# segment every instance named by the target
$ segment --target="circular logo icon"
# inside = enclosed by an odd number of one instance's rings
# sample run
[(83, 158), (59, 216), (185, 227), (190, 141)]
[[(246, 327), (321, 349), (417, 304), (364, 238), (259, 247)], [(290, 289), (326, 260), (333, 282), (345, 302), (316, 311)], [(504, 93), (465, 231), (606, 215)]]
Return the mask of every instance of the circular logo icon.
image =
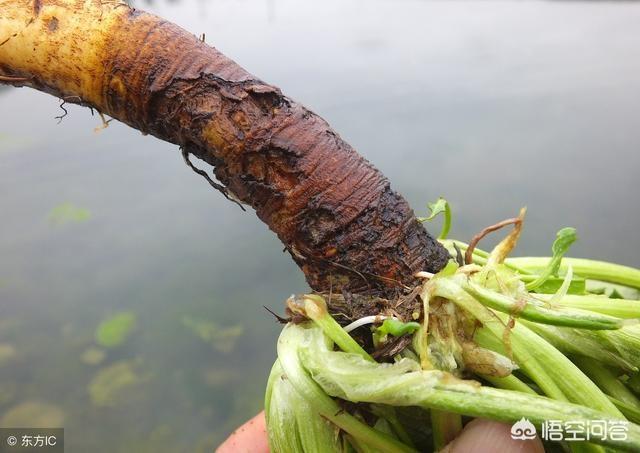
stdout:
[(10, 446), (15, 446), (17, 443), (17, 438), (14, 436), (9, 436), (7, 439), (7, 444)]
[(536, 438), (536, 429), (534, 425), (527, 419), (523, 417), (518, 421), (514, 423), (511, 429), (511, 435), (512, 439), (517, 440), (530, 440)]

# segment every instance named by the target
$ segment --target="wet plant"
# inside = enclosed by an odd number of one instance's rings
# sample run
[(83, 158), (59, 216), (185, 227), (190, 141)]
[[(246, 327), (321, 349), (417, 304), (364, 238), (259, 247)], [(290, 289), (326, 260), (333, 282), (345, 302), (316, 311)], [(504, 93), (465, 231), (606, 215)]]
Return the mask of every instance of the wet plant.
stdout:
[[(60, 98), (62, 112), (66, 103), (80, 104), (180, 147), (186, 164), (226, 197), (256, 210), (257, 215), (278, 237), (316, 293), (294, 297), (288, 301), (289, 319), (278, 344), (278, 358), (269, 381), (265, 403), (273, 451), (408, 451), (438, 449), (461, 430), (464, 415), (514, 422), (526, 418), (538, 428), (546, 421), (602, 420), (625, 429), (625, 437), (592, 433), (589, 444), (569, 444), (569, 449), (599, 451), (605, 448), (640, 450), (638, 415), (640, 329), (637, 324), (640, 271), (615, 264), (563, 257), (576, 237), (573, 229), (561, 229), (549, 258), (509, 258), (523, 227), (524, 214), (487, 227), (467, 243), (448, 239), (452, 211), (444, 199), (433, 204), (431, 215), (418, 221), (406, 200), (392, 189), (389, 180), (334, 131), (327, 122), (185, 30), (164, 19), (131, 7), (123, 1), (39, 0), (35, 2), (0, 1), (0, 83), (43, 90)], [(188, 318), (182, 324), (204, 341), (225, 345), (220, 352), (231, 352), (233, 339), (242, 335), (242, 325), (232, 329)], [(477, 247), (485, 236), (512, 224), (514, 230), (489, 253)], [(430, 221), (440, 212), (445, 218), (438, 241), (428, 234), (419, 221)], [(106, 348), (120, 341), (118, 322), (106, 329)], [(213, 176), (193, 164), (192, 156), (213, 167)]]
[[(438, 450), (457, 435), (467, 417), (481, 417), (511, 423), (524, 419), (540, 430), (547, 422), (588, 424), (597, 421), (613, 427), (611, 432), (591, 432), (588, 441), (548, 445), (551, 450), (561, 448), (576, 451), (638, 451), (640, 447), (640, 403), (637, 384), (640, 359), (640, 299), (640, 270), (610, 263), (564, 257), (578, 236), (572, 227), (559, 230), (549, 258), (509, 258), (522, 232), (525, 210), (518, 216), (485, 229), (468, 243), (446, 239), (452, 216), (447, 202), (441, 200), (431, 205), (432, 215), (419, 221), (431, 220), (440, 212), (446, 215), (440, 241), (450, 253), (450, 261), (439, 273), (419, 272), (420, 284), (395, 301), (364, 304), (382, 309), (351, 320), (340, 308), (346, 295), (319, 293), (293, 296), (286, 302), (290, 319), (278, 340), (278, 357), (269, 379), (266, 395), (266, 413), (272, 451), (317, 451), (401, 452)], [(512, 224), (514, 229), (489, 253), (477, 247), (484, 236)], [(425, 421), (416, 427), (416, 415), (406, 416), (419, 407)]]

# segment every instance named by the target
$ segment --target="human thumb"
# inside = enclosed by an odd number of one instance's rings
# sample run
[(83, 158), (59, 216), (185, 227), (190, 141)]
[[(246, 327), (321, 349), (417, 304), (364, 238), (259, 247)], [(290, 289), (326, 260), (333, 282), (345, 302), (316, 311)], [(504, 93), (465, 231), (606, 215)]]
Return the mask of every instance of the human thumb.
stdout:
[(496, 452), (507, 453), (544, 453), (544, 449), (542, 443), (539, 438), (528, 440), (521, 440), (513, 439), (510, 434), (511, 426), (506, 424), (482, 419), (476, 419), (469, 423), (463, 430), (460, 435), (446, 446), (440, 453), (492, 453)]

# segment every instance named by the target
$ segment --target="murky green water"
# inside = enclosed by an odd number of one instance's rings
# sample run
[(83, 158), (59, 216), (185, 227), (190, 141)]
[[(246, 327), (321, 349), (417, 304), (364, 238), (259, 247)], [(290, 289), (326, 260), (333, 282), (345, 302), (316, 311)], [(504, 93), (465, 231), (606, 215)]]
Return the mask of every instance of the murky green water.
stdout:
[[(56, 99), (31, 91), (1, 89), (0, 98), (0, 423), (64, 423), (68, 452), (209, 451), (241, 421), (259, 410), (279, 328), (261, 306), (279, 309), (284, 298), (305, 288), (302, 277), (267, 229), (250, 213), (243, 213), (185, 167), (176, 148), (114, 123), (100, 134), (93, 131), (100, 121), (77, 107), (58, 125), (54, 117), (60, 113)], [(382, 169), (418, 210), (441, 194), (455, 204), (454, 235), (465, 239), (485, 225), (516, 213), (521, 204), (530, 207), (521, 253), (545, 253), (558, 227), (574, 225), (582, 236), (573, 253), (640, 266), (638, 191), (640, 131), (640, 4), (629, 2), (456, 2), (343, 0), (309, 2), (244, 0), (157, 2), (141, 5), (183, 25), (247, 67), (327, 118), (343, 136)]]

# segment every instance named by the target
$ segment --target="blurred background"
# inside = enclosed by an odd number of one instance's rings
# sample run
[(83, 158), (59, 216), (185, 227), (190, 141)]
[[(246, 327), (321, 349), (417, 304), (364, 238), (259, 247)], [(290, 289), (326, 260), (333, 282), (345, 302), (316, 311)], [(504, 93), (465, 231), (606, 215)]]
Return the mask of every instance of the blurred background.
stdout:
[[(0, 426), (64, 425), (68, 452), (210, 452), (235, 426), (259, 410), (280, 327), (262, 305), (281, 313), (285, 297), (306, 288), (303, 278), (275, 237), (254, 216), (227, 201), (184, 165), (177, 148), (114, 122), (105, 130), (93, 131), (102, 123), (87, 110), (67, 105), (69, 113), (58, 125), (59, 100), (28, 89), (0, 89)], [(426, 214), (426, 203), (444, 195), (454, 206), (453, 236), (466, 241), (484, 226), (514, 215), (523, 204), (530, 208), (519, 254), (547, 255), (558, 228), (576, 226), (581, 237), (571, 254), (640, 266), (639, 212), (640, 128), (640, 4), (633, 2), (347, 0), (183, 0), (134, 3), (188, 28), (254, 73), (317, 112), (391, 179), (420, 215)]]

